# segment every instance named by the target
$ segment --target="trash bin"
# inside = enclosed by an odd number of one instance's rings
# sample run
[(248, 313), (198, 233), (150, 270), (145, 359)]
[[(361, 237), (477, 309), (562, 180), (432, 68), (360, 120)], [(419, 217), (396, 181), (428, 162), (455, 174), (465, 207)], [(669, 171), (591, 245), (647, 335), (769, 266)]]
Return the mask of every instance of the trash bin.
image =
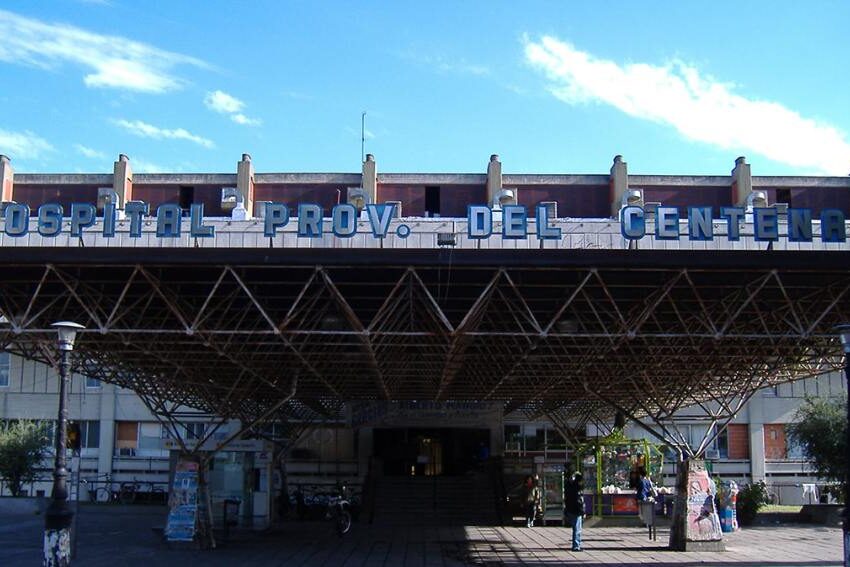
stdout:
[(648, 536), (651, 541), (657, 539), (655, 521), (655, 501), (652, 499), (643, 500), (638, 502), (639, 512), (639, 516), (644, 525), (648, 528)]

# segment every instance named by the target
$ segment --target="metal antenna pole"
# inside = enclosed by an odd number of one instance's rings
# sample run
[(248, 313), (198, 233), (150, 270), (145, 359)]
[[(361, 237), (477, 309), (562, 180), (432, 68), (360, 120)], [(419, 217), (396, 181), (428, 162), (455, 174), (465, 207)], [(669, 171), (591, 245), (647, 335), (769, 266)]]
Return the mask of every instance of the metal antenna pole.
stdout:
[(361, 163), (365, 161), (365, 123), (366, 111), (363, 111), (361, 115)]

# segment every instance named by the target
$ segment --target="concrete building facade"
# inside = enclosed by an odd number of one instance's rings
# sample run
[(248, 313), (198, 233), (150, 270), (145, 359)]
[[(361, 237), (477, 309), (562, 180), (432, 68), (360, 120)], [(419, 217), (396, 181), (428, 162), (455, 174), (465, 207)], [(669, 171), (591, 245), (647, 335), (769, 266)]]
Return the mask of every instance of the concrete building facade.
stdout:
[[(120, 155), (111, 174), (15, 174), (7, 158), (2, 160), (4, 229), (0, 236), (0, 249), (42, 253), (50, 270), (51, 253), (71, 249), (121, 255), (180, 253), (259, 257), (266, 249), (327, 252), (339, 264), (355, 248), (379, 258), (391, 252), (442, 254), (430, 270), (451, 269), (451, 250), (484, 257), (493, 252), (562, 253), (598, 251), (617, 258), (638, 249), (659, 253), (650, 260), (662, 264), (666, 252), (711, 258), (712, 253), (742, 251), (763, 258), (772, 251), (846, 255), (850, 197), (850, 178), (754, 177), (744, 158), (737, 159), (730, 175), (630, 175), (623, 157), (616, 156), (609, 173), (582, 175), (506, 174), (498, 155), (491, 156), (485, 173), (456, 174), (380, 173), (374, 156), (366, 156), (361, 173), (256, 173), (250, 155), (244, 154), (232, 174), (134, 174), (128, 156)], [(494, 405), (515, 396), (513, 369), (531, 357), (519, 352), (519, 362), (508, 361), (491, 385), (465, 389), (459, 363), (446, 362), (430, 402), (480, 403), (458, 411), (450, 424), (423, 421), (400, 405), (396, 416), (364, 416), (355, 403), (377, 398), (373, 379), (347, 399), (336, 385), (314, 384), (312, 393), (329, 391), (348, 404), (348, 421), (313, 428), (291, 448), (286, 471), (293, 482), (330, 482), (343, 477), (362, 482), (378, 457), (393, 474), (434, 475), (450, 468), (454, 460), (409, 454), (397, 463), (380, 447), (393, 447), (392, 435), (415, 436), (413, 430), (439, 427), (465, 432), (463, 459), (480, 446), (486, 449), (475, 457), (502, 456), (507, 470), (522, 472), (570, 460), (559, 433), (546, 422), (520, 417), (519, 404), (494, 412)], [(744, 482), (764, 480), (773, 485), (779, 502), (802, 501), (801, 485), (816, 482), (797, 448), (789, 445), (785, 429), (805, 396), (833, 397), (847, 394), (842, 377), (834, 373), (776, 385), (757, 393), (705, 453), (719, 476)], [(80, 477), (119, 485), (126, 482), (167, 484), (169, 467), (168, 432), (133, 392), (77, 374), (72, 381), (70, 413), (80, 423), (83, 440), (79, 466)], [(0, 419), (55, 419), (57, 382), (52, 368), (5, 352), (0, 357)], [(544, 341), (555, 335), (580, 335), (589, 344), (611, 336), (632, 341), (637, 331), (583, 329), (594, 310), (592, 305), (583, 314), (588, 320), (555, 317), (545, 329), (535, 321), (512, 334)], [(340, 330), (360, 338), (370, 333), (350, 310), (347, 319), (356, 328), (346, 329), (339, 315), (323, 313), (314, 328), (293, 330), (311, 336), (329, 336)], [(705, 434), (704, 415), (689, 407), (673, 416), (692, 444), (699, 445)], [(425, 386), (399, 379), (396, 399), (379, 379), (385, 402), (422, 403)], [(364, 207), (378, 202), (395, 206), (381, 237)], [(382, 377), (376, 346), (364, 338), (359, 360)], [(350, 240), (337, 234), (345, 204), (358, 210)], [(462, 309), (450, 305), (444, 311), (425, 289), (426, 312), (437, 319)], [(289, 210), (299, 219), (278, 231), (267, 215)], [(184, 439), (201, 437), (206, 422), (191, 420), (181, 425)], [(195, 328), (182, 319), (176, 331), (188, 342), (200, 340)], [(15, 332), (23, 331), (28, 313), (8, 313)], [(479, 228), (470, 207), (480, 206), (492, 222)], [(109, 335), (112, 316), (98, 320), (102, 336)], [(440, 327), (440, 339), (453, 334), (468, 319), (462, 315), (448, 334)], [(634, 439), (646, 434), (632, 423), (625, 432)], [(464, 352), (454, 341), (439, 356)], [(47, 478), (28, 489), (36, 493), (48, 490)], [(249, 461), (222, 463), (249, 472)], [(406, 360), (396, 360), (392, 368), (404, 376)], [(502, 266), (481, 297), (507, 272)], [(549, 267), (554, 256), (540, 256), (537, 264)], [(493, 238), (481, 238), (475, 231), (489, 229)], [(276, 484), (258, 475), (256, 486)], [(593, 438), (598, 432), (588, 424), (583, 433)], [(313, 369), (325, 353), (305, 363)], [(215, 228), (215, 239), (197, 234)], [(309, 203), (313, 224), (304, 226)], [(722, 338), (722, 329), (714, 329), (713, 341)], [(521, 316), (536, 319), (528, 308)]]

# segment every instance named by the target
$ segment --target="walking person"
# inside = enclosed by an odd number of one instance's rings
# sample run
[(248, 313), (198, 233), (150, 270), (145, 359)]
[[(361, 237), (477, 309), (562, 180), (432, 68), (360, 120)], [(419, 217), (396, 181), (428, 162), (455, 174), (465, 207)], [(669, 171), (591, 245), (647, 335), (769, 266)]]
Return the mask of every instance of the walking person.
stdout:
[(651, 481), (647, 475), (646, 469), (642, 467), (638, 470), (638, 477), (636, 489), (636, 496), (638, 507), (639, 517), (644, 524), (651, 524), (651, 517), (645, 517), (652, 512), (651, 507), (648, 511), (643, 504), (648, 503), (654, 504), (655, 489)]
[(639, 502), (646, 501), (653, 497), (655, 489), (651, 481), (648, 476), (645, 468), (641, 467), (638, 471), (638, 479), (636, 489), (636, 497)]
[(537, 482), (534, 477), (529, 475), (526, 479), (525, 492), (526, 522), (526, 526), (529, 528), (533, 527), (538, 508), (540, 501), (540, 490)]
[(585, 508), (583, 478), (580, 473), (575, 473), (570, 480), (565, 483), (564, 492), (564, 506), (565, 526), (572, 527), (572, 541), (571, 550), (577, 552), (583, 551), (581, 542), (582, 528), (582, 522), (585, 516)]

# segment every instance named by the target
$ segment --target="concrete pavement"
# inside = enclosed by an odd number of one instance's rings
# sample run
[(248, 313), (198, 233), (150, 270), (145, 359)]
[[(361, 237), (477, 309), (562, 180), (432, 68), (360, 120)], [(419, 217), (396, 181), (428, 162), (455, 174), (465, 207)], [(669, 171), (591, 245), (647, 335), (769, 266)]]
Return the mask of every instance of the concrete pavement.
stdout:
[[(381, 527), (355, 524), (347, 536), (339, 539), (326, 523), (290, 523), (263, 533), (240, 532), (215, 551), (171, 549), (159, 540), (151, 528), (165, 523), (165, 507), (101, 505), (81, 507), (76, 565), (90, 567), (109, 566), (179, 567), (227, 565), (323, 567), (352, 566), (385, 567), (534, 566), (581, 564), (637, 565), (660, 563), (689, 566), (698, 564), (777, 567), (841, 565), (841, 529), (804, 525), (786, 525), (750, 528), (727, 536), (725, 553), (674, 553), (666, 550), (667, 531), (659, 529), (657, 542), (649, 541), (644, 531), (626, 527), (586, 528), (584, 535), (584, 553), (574, 553), (569, 550), (569, 530), (558, 527), (535, 528), (505, 527)], [(7, 567), (39, 566), (43, 517), (28, 515), (0, 518), (0, 565)]]

